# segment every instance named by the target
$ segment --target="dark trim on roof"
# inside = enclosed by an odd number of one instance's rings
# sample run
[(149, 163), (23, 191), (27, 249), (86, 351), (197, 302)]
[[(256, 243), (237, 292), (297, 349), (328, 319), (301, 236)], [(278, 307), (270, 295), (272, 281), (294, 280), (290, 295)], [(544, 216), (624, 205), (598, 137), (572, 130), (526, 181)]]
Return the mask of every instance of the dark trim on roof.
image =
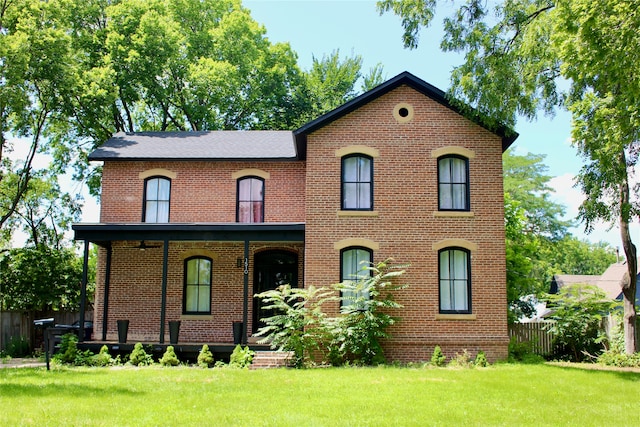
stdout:
[(289, 241), (304, 242), (305, 223), (260, 223), (256, 224), (234, 223), (199, 223), (195, 224), (175, 223), (160, 223), (110, 224), (94, 223), (90, 224), (76, 224), (72, 226), (75, 240), (87, 240), (107, 248), (112, 241), (165, 241)]
[(502, 138), (502, 151), (506, 151), (519, 135), (513, 130), (503, 125), (491, 126), (479, 118), (476, 110), (470, 107), (464, 109), (476, 114), (470, 114), (459, 107), (451, 103), (446, 93), (412, 74), (405, 71), (371, 90), (357, 97), (335, 109), (304, 125), (293, 132), (296, 143), (296, 148), (300, 157), (301, 153), (306, 153), (307, 135), (323, 127), (402, 85), (406, 85), (429, 97), (435, 101), (459, 114), (468, 118), (477, 124), (494, 133)]

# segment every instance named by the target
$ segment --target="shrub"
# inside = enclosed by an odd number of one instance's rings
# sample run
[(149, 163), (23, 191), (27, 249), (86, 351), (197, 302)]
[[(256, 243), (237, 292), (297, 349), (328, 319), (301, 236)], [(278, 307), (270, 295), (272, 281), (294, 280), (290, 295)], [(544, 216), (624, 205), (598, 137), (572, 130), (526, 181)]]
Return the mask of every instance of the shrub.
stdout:
[(469, 368), (474, 366), (471, 360), (471, 356), (466, 349), (461, 353), (456, 353), (449, 363), (449, 366), (454, 367)]
[(53, 356), (53, 359), (61, 363), (66, 364), (74, 364), (78, 355), (78, 351), (77, 347), (78, 337), (72, 333), (68, 333), (61, 336), (60, 350)]
[(159, 361), (162, 366), (175, 366), (179, 365), (180, 362), (176, 354), (173, 346), (169, 345), (166, 349), (166, 350), (162, 357)]
[(488, 361), (487, 361), (485, 353), (483, 351), (479, 351), (476, 356), (474, 363), (475, 367), (487, 367), (488, 365)]
[(385, 363), (381, 340), (388, 337), (387, 329), (400, 319), (389, 314), (391, 310), (403, 307), (393, 299), (393, 291), (404, 289), (407, 285), (397, 284), (393, 280), (404, 274), (406, 266), (395, 264), (390, 258), (375, 265), (371, 264), (362, 268), (363, 274), (359, 274), (357, 280), (348, 280), (333, 286), (341, 293), (341, 317), (329, 320), (328, 325), (332, 340), (330, 346), (333, 362), (351, 362), (368, 365)]
[(93, 366), (97, 366), (102, 367), (115, 365), (119, 363), (119, 359), (117, 357), (116, 359), (112, 358), (106, 345), (103, 345), (100, 350), (98, 354), (94, 355), (90, 360), (90, 364)]
[(440, 347), (441, 346), (436, 345), (433, 352), (431, 359), (431, 364), (434, 366), (441, 367), (446, 365), (446, 357), (443, 353)]
[(256, 335), (265, 337), (258, 343), (270, 343), (271, 348), (283, 351), (292, 351), (294, 355), (293, 366), (301, 367), (313, 361), (314, 351), (327, 345), (325, 316), (321, 309), (321, 305), (328, 300), (335, 299), (334, 293), (324, 288), (316, 288), (312, 286), (305, 288), (292, 288), (287, 284), (274, 289), (255, 295), (266, 303), (265, 309), (273, 311), (273, 316), (261, 319), (265, 324)]
[(144, 349), (143, 344), (138, 342), (134, 346), (133, 350), (129, 356), (129, 364), (136, 366), (147, 366), (153, 364), (153, 359), (152, 355), (147, 353)]
[(197, 359), (197, 365), (203, 368), (208, 368), (214, 365), (214, 358), (207, 344), (204, 344), (199, 353)]
[(15, 337), (11, 336), (9, 339), (4, 352), (3, 353), (7, 356), (14, 358), (25, 357), (30, 355), (30, 346), (27, 338), (23, 336)]
[(244, 369), (251, 365), (255, 353), (247, 346), (243, 348), (238, 344), (234, 349), (230, 357), (230, 361), (229, 366)]

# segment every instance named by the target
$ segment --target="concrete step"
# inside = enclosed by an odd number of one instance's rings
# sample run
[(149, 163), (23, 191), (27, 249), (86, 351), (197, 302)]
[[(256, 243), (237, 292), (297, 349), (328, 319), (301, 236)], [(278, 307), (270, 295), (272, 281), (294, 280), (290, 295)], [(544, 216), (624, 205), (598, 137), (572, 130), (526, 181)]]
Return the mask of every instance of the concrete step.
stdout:
[(250, 369), (260, 369), (275, 368), (286, 367), (290, 365), (290, 362), (293, 357), (293, 352), (275, 351), (256, 351), (254, 355), (252, 365), (251, 363)]

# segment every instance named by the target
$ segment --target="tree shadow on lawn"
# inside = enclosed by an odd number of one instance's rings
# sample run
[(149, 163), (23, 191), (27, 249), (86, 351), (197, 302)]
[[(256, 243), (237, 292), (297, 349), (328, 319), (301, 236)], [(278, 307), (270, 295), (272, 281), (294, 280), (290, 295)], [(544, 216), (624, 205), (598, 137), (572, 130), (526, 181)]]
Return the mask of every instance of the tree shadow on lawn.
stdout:
[[(47, 371), (43, 369), (21, 368), (3, 370), (0, 374), (0, 396), (11, 397), (72, 397), (76, 398), (109, 396), (115, 394), (140, 396), (142, 392), (121, 387), (115, 387), (106, 381), (104, 387), (95, 387), (82, 382), (71, 382), (67, 379), (61, 382), (55, 380), (66, 372)], [(89, 375), (96, 377), (101, 375), (100, 371), (90, 372), (73, 371), (73, 377)]]
[(631, 368), (607, 366), (593, 363), (582, 363), (560, 362), (547, 362), (546, 365), (555, 368), (566, 370), (577, 370), (592, 374), (612, 376), (616, 376), (624, 380), (636, 382), (640, 381), (640, 368)]

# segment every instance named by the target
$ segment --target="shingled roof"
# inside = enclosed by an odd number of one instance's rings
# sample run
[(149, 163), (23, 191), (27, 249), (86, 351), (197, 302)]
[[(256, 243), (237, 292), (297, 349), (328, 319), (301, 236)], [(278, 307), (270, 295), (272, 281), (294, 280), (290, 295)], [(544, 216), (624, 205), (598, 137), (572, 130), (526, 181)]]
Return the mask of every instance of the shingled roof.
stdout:
[(97, 161), (112, 160), (241, 160), (247, 159), (266, 160), (293, 160), (297, 158), (292, 131), (202, 131), (200, 132), (139, 132), (131, 133), (119, 132), (90, 154), (89, 159)]

